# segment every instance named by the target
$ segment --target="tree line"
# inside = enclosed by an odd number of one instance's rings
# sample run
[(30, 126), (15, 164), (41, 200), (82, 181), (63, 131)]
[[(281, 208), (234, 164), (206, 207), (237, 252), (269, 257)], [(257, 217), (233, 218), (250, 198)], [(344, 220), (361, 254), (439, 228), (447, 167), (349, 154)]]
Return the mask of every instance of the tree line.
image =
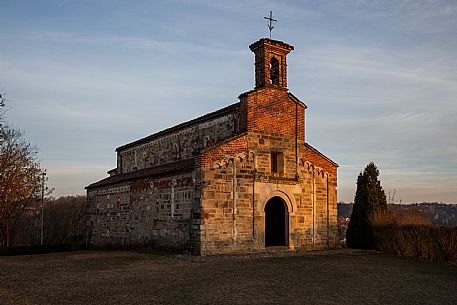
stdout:
[[(6, 119), (7, 99), (3, 90), (0, 94), (0, 248), (6, 248), (14, 246), (33, 246), (43, 242), (47, 244), (64, 243), (70, 242), (70, 237), (80, 235), (82, 228), (82, 212), (85, 200), (83, 196), (44, 199), (53, 192), (47, 187), (47, 176), (38, 159), (38, 148), (26, 140), (23, 131), (12, 126)], [(46, 212), (40, 217), (43, 207)]]
[[(16, 246), (27, 247), (35, 246), (41, 244), (41, 231), (44, 245), (70, 245), (77, 247), (84, 245), (85, 241), (85, 220), (84, 218), (86, 197), (80, 195), (78, 196), (64, 196), (57, 198), (50, 197), (46, 199), (42, 211), (41, 202), (33, 203), (17, 220), (16, 225), (12, 234), (12, 245)], [(43, 211), (43, 226), (41, 226), (41, 221)]]

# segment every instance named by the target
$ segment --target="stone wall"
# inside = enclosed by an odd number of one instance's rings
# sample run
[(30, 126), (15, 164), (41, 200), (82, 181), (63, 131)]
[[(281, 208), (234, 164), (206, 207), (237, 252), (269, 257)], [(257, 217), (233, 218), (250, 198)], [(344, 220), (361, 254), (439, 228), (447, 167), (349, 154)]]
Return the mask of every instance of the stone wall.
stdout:
[(297, 206), (296, 221), (296, 231), (293, 237), (295, 245), (307, 249), (317, 249), (332, 248), (336, 246), (338, 242), (337, 237), (337, 184), (336, 176), (320, 168), (308, 160), (300, 159), (300, 195), (296, 199)]
[(252, 203), (248, 188), (252, 188), (252, 166), (247, 162), (248, 156), (248, 136), (243, 135), (214, 148), (206, 150), (202, 155), (201, 170), (202, 191), (201, 198), (201, 223), (200, 228), (201, 254), (208, 254), (228, 252), (236, 252), (240, 250), (240, 245), (234, 244), (234, 240), (238, 240), (246, 244), (245, 249), (252, 247), (252, 212), (245, 215)]
[[(224, 153), (219, 149), (207, 150), (204, 155), (206, 162), (202, 164), (201, 175), (202, 182), (201, 209), (201, 254), (207, 254), (254, 251), (264, 250), (265, 245), (265, 206), (272, 197), (280, 197), (286, 205), (288, 213), (288, 244), (289, 248), (321, 249), (334, 247), (337, 243), (336, 230), (336, 166), (329, 172), (306, 159), (307, 149), (303, 143), (299, 143), (297, 159), (295, 155), (295, 138), (278, 136), (250, 132), (241, 138), (249, 140), (247, 147), (239, 147), (240, 137), (224, 143)], [(283, 173), (271, 173), (271, 150), (283, 152)], [(313, 161), (325, 162), (325, 158), (315, 154)]]
[(193, 251), (192, 223), (195, 189), (193, 173), (184, 173), (161, 178), (147, 178), (120, 184), (88, 190), (88, 221), (90, 244), (95, 247), (123, 247), (150, 246), (168, 248), (179, 250)]
[(239, 132), (238, 113), (236, 108), (234, 111), (202, 122), (198, 122), (189, 126), (129, 147), (118, 149), (118, 165), (122, 170), (119, 172), (125, 173), (176, 161), (191, 158), (198, 154), (203, 149), (233, 136)]

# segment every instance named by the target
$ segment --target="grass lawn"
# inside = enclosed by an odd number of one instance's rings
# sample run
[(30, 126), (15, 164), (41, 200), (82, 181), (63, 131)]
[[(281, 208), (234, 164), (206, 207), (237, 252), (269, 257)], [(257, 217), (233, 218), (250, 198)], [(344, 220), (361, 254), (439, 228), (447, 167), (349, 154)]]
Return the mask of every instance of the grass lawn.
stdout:
[(26, 256), (0, 257), (0, 304), (7, 304), (457, 304), (457, 267), (441, 263), (431, 263), (408, 258), (392, 257), (364, 252), (352, 252), (345, 250), (306, 253), (294, 256), (277, 256), (255, 255), (208, 257), (198, 257), (153, 251), (149, 252), (127, 251), (88, 251)]

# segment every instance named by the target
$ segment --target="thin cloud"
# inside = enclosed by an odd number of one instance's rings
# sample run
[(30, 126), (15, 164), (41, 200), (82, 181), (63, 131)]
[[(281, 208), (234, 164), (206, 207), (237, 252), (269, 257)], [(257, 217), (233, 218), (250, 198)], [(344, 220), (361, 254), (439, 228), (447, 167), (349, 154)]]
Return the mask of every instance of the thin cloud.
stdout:
[(197, 43), (178, 41), (156, 40), (143, 37), (131, 36), (125, 36), (101, 33), (97, 33), (85, 34), (73, 32), (37, 32), (32, 35), (32, 38), (38, 41), (43, 42), (62, 44), (75, 45), (106, 46), (114, 46), (118, 48), (122, 47), (155, 51), (165, 52), (169, 54), (179, 54), (183, 49), (190, 53), (194, 53), (215, 54), (223, 56), (223, 54), (240, 54), (239, 50), (223, 48), (215, 46), (205, 45)]
[(307, 69), (311, 64), (322, 72), (328, 71), (334, 75), (367, 77), (400, 81), (405, 82), (415, 82), (441, 86), (452, 92), (457, 93), (457, 79), (455, 73), (449, 73), (449, 67), (457, 67), (456, 61), (452, 58), (443, 63), (443, 58), (436, 59), (432, 54), (432, 50), (424, 50), (420, 53), (412, 57), (411, 50), (369, 48), (362, 46), (351, 47), (333, 46), (319, 46), (296, 59), (303, 65), (303, 70)]

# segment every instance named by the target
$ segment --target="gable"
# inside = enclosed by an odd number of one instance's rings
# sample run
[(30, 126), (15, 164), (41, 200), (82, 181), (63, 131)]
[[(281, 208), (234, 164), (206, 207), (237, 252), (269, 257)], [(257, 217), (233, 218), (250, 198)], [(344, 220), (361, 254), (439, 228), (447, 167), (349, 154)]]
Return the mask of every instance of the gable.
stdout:
[(300, 101), (292, 94), (283, 89), (267, 87), (245, 93), (240, 96), (240, 103), (241, 115), (240, 130), (245, 131), (279, 135), (284, 136), (297, 137), (300, 141), (304, 141), (305, 131), (305, 113), (306, 105)]

